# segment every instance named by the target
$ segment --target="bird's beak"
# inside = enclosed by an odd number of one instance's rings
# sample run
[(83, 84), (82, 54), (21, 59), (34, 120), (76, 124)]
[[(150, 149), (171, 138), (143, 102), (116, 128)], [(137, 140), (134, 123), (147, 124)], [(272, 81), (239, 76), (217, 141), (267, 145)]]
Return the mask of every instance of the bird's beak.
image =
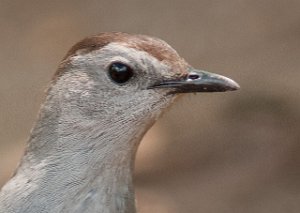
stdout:
[(167, 80), (156, 84), (151, 88), (174, 88), (174, 93), (181, 93), (202, 92), (216, 92), (233, 91), (239, 89), (240, 87), (236, 82), (231, 79), (218, 74), (212, 73), (205, 71), (193, 69), (191, 69), (189, 73), (183, 78), (176, 80)]

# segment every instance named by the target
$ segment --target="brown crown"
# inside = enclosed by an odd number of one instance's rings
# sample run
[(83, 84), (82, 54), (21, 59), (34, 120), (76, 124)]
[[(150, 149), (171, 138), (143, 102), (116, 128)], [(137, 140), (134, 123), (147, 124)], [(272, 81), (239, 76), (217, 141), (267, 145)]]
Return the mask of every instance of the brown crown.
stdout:
[(64, 58), (62, 63), (55, 75), (54, 78), (62, 74), (65, 66), (70, 60), (74, 56), (79, 55), (86, 54), (95, 50), (98, 50), (113, 42), (122, 44), (124, 46), (146, 52), (159, 60), (164, 62), (175, 68), (181, 73), (178, 74), (182, 75), (186, 74), (187, 63), (177, 54), (177, 52), (166, 43), (160, 39), (144, 35), (135, 35), (119, 32), (107, 32), (105, 33), (101, 33), (97, 35), (85, 38), (73, 46), (68, 52)]

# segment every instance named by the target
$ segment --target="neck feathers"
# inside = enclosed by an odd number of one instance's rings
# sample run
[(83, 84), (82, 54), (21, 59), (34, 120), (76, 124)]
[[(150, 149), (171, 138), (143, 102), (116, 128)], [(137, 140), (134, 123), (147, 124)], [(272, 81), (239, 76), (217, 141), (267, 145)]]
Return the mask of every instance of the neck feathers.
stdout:
[[(138, 145), (144, 134), (154, 122), (163, 109), (171, 103), (171, 97), (163, 97), (157, 92), (150, 96), (152, 105), (145, 105), (142, 95), (141, 100), (131, 99), (134, 103), (128, 109), (131, 113), (124, 113), (124, 106), (119, 104), (109, 105), (110, 101), (118, 103), (120, 101), (108, 99), (104, 92), (98, 93), (98, 87), (85, 72), (76, 72), (71, 70), (60, 77), (48, 91), (48, 95), (45, 103), (42, 107), (36, 124), (32, 131), (28, 146), (22, 161), (14, 177), (0, 190), (0, 209), (6, 212), (20, 212), (24, 213), (41, 212), (94, 212), (109, 213), (113, 212), (128, 213), (135, 212), (135, 202), (132, 178), (134, 165), (134, 160)], [(132, 110), (133, 106), (138, 110)]]
[[(0, 208), (9, 212), (66, 212), (135, 212), (135, 203), (132, 179), (135, 153), (140, 140), (150, 124), (137, 124), (135, 120), (124, 123), (120, 121), (108, 126), (112, 121), (104, 118), (98, 121), (82, 119), (79, 114), (72, 116), (64, 112), (63, 107), (55, 109), (48, 107), (58, 101), (49, 97), (40, 113), (39, 119), (32, 133), (26, 153), (14, 177), (5, 185), (0, 193)], [(139, 125), (138, 129), (132, 128), (134, 124)]]

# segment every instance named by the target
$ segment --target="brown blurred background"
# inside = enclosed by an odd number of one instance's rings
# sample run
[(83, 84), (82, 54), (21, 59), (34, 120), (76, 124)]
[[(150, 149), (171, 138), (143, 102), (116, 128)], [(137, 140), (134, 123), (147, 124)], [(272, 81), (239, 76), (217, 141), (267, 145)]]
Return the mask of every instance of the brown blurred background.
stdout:
[(77, 0), (56, 0), (48, 1), (32, 0), (22, 1), (0, 0), (0, 65), (0, 187), (4, 184), (16, 167), (18, 161), (22, 155), (30, 129), (35, 119), (47, 85), (59, 62), (71, 45), (86, 36), (105, 31), (120, 31), (153, 35), (167, 41), (191, 64), (195, 67), (219, 73), (231, 77), (241, 84), (242, 89), (237, 92), (218, 94), (207, 94), (187, 95), (179, 100), (153, 127), (147, 134), (139, 150), (135, 177), (138, 208), (141, 213), (166, 212), (179, 213), (188, 212), (231, 213), (265, 213), (300, 212), (300, 38), (300, 0), (266, 0), (262, 1), (242, 0), (223, 1), (211, 0), (163, 0), (143, 1), (139, 0), (115, 1)]

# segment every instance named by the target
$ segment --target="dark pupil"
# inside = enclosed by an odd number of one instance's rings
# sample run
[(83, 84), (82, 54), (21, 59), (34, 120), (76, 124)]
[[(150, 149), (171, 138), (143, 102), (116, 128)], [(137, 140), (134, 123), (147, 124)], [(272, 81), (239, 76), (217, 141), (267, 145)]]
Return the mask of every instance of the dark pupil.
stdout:
[(128, 66), (124, 64), (120, 63), (113, 63), (109, 68), (109, 74), (112, 80), (118, 83), (124, 83), (130, 79), (133, 75), (133, 73), (132, 69)]

